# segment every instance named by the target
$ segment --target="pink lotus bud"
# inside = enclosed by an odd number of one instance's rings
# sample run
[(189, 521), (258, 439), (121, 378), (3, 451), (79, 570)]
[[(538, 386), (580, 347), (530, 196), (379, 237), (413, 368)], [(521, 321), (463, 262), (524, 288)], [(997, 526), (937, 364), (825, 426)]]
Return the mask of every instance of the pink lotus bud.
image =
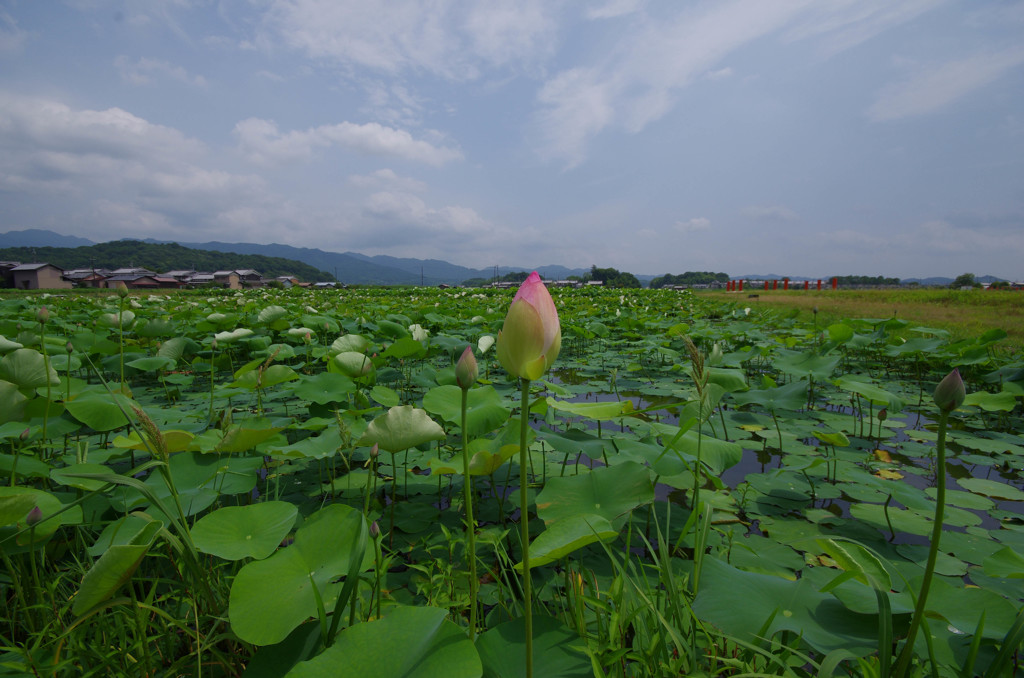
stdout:
[(381, 535), (381, 531), (379, 525), (377, 521), (373, 521), (369, 528), (369, 533), (372, 539), (377, 539)]
[(43, 514), (39, 506), (34, 506), (28, 513), (25, 520), (26, 526), (32, 527), (39, 523), (43, 519)]
[(376, 458), (379, 454), (379, 447), (377, 443), (375, 443), (372, 447), (369, 453), (371, 459)]
[(74, 349), (73, 345), (69, 340), (66, 344), (66, 350), (69, 354), (73, 353)]
[(934, 392), (934, 399), (938, 407), (945, 412), (949, 412), (960, 406), (963, 402), (966, 396), (965, 386), (959, 373), (958, 369), (953, 369), (937, 386)]
[(455, 368), (456, 382), (461, 389), (467, 390), (473, 386), (478, 378), (479, 372), (478, 365), (472, 350), (471, 346), (467, 346), (458, 361)]
[(497, 340), (497, 356), (502, 365), (512, 376), (532, 380), (539, 378), (551, 367), (560, 350), (561, 336), (559, 321), (556, 307), (540, 276), (534, 271), (520, 287), (513, 300)]
[(49, 310), (44, 306), (37, 311), (37, 319), (40, 324), (44, 324), (48, 321), (49, 317)]

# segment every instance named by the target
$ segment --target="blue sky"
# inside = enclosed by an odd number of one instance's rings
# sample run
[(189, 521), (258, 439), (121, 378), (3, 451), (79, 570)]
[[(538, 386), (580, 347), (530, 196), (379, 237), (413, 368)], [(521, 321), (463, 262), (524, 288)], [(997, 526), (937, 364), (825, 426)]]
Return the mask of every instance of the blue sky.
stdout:
[(100, 241), (126, 237), (257, 242), (448, 260), (466, 266), (609, 266), (645, 275), (708, 269), (738, 274), (951, 276), (966, 272), (1024, 279), (1024, 2), (917, 0), (719, 0), (712, 2), (609, 0), (604, 2), (409, 0), (0, 0), (0, 231), (43, 228)]

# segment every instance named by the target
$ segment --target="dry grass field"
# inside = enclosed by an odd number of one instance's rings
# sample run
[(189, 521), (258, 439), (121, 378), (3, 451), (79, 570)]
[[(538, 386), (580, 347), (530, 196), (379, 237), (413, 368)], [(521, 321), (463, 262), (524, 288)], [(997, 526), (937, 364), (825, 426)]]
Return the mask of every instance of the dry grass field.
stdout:
[(824, 325), (846, 318), (886, 318), (895, 317), (925, 326), (948, 330), (956, 338), (974, 337), (994, 328), (1002, 328), (1009, 335), (999, 346), (1008, 351), (1021, 351), (1024, 347), (1024, 292), (1004, 291), (928, 289), (836, 290), (813, 290), (767, 291), (749, 288), (743, 292), (706, 292), (708, 297), (740, 303), (754, 307), (763, 306), (798, 309), (802, 318), (810, 319), (816, 306), (819, 312), (819, 322)]

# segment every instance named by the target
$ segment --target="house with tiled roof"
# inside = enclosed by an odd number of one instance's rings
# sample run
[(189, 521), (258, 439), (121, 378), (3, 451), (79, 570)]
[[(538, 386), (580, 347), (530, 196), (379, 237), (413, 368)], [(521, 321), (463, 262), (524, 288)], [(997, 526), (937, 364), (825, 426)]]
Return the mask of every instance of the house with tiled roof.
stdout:
[(72, 283), (63, 278), (63, 269), (45, 262), (22, 264), (10, 268), (11, 280), (12, 287), (19, 289), (72, 289)]

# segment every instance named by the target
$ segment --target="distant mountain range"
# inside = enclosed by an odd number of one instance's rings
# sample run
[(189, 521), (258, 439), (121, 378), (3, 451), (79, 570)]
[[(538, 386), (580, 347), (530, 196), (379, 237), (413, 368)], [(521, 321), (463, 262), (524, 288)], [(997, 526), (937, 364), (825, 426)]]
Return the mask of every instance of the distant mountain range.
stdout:
[[(458, 284), (474, 278), (489, 280), (510, 272), (535, 270), (547, 279), (564, 279), (572, 275), (582, 276), (590, 270), (580, 268), (572, 269), (558, 265), (531, 267), (516, 267), (502, 266), (483, 269), (474, 269), (434, 259), (401, 258), (383, 255), (370, 256), (354, 252), (329, 252), (313, 248), (300, 248), (281, 244), (231, 243), (218, 242), (190, 243), (175, 241), (145, 239), (141, 241), (156, 244), (176, 243), (189, 249), (283, 258), (304, 263), (335, 276), (338, 281), (350, 284), (391, 285), (417, 285)], [(80, 237), (63, 235), (40, 229), (28, 229), (0, 234), (0, 248), (15, 247), (59, 247), (70, 248), (95, 245), (93, 241)], [(902, 279), (902, 284), (915, 283), (926, 286), (951, 284), (954, 278), (933, 277)], [(738, 279), (779, 280), (787, 276), (775, 274), (734, 276)], [(976, 277), (977, 282), (988, 283), (1003, 279), (986, 275)], [(640, 281), (647, 285), (656, 275), (635, 274)], [(815, 278), (789, 275), (791, 281), (817, 280)]]
[[(304, 263), (334, 275), (338, 281), (350, 284), (391, 285), (418, 285), (457, 284), (473, 278), (490, 279), (510, 272), (536, 270), (546, 279), (563, 279), (570, 275), (582, 275), (590, 269), (575, 269), (554, 265), (527, 268), (502, 266), (496, 268), (474, 269), (435, 259), (400, 258), (382, 255), (370, 256), (354, 252), (336, 253), (313, 248), (302, 248), (279, 244), (233, 243), (216, 242), (192, 243), (147, 238), (140, 241), (153, 244), (175, 243), (190, 249), (284, 258)], [(97, 244), (87, 239), (62, 235), (46, 230), (31, 229), (0, 234), (0, 248), (13, 247), (77, 247)]]

